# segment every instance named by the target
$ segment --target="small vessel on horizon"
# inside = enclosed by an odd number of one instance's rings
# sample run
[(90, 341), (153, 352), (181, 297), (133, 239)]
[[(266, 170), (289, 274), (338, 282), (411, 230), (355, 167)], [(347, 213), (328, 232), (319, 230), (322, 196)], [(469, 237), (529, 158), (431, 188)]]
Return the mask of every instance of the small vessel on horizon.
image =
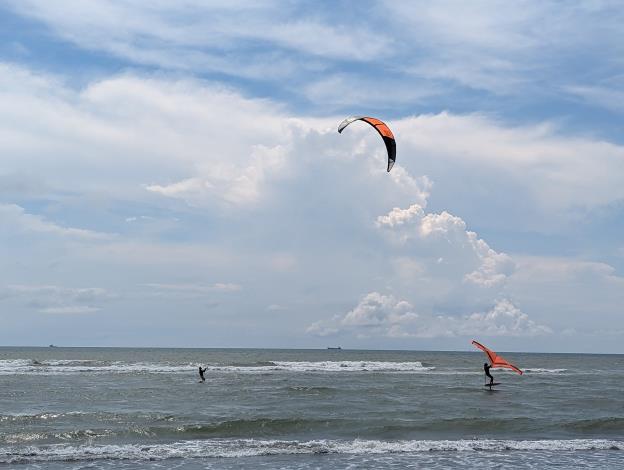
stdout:
[(327, 347), (328, 350), (339, 350), (343, 349), (339, 346), (335, 347)]

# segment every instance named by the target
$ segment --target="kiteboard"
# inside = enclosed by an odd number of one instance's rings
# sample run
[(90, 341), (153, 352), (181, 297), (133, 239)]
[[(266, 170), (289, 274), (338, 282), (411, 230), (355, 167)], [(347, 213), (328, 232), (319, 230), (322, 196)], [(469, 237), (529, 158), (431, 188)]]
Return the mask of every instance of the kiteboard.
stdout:
[(490, 383), (484, 384), (485, 387), (489, 387), (491, 388), (493, 386), (500, 385), (500, 383), (494, 382), (495, 383)]

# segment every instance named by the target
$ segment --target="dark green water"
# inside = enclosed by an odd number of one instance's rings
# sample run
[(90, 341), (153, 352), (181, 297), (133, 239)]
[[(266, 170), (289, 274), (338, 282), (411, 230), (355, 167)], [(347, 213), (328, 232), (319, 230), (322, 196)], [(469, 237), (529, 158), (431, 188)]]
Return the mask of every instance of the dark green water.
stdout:
[[(565, 354), (504, 354), (527, 372), (523, 376), (498, 370), (493, 373), (502, 384), (493, 393), (484, 388), (481, 367), (485, 357), (480, 353), (304, 350), (222, 350), (65, 348), (0, 348), (0, 464), (18, 468), (318, 468), (446, 468), (473, 467), (498, 468), (618, 468), (624, 465), (624, 356)], [(206, 383), (198, 383), (197, 364), (208, 366)]]

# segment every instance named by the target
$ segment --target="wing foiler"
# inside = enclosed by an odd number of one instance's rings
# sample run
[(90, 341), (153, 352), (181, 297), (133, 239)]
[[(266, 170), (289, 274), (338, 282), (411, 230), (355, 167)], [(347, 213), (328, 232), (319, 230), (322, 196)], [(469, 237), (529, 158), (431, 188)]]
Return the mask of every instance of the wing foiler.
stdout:
[(524, 372), (493, 351), (484, 346), (478, 342), (473, 340), (472, 344), (483, 351), (487, 356), (493, 368), (505, 368), (510, 369), (519, 374), (522, 375)]

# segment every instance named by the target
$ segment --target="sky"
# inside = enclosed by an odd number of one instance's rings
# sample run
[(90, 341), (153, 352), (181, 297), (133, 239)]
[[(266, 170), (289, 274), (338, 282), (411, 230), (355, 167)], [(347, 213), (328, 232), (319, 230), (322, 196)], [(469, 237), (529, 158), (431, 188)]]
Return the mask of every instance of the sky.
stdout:
[[(322, 348), (469, 350), (472, 338), (504, 351), (624, 353), (624, 7), (621, 2), (501, 1), (255, 1), (1, 0), (0, 11), (0, 345)], [(370, 115), (386, 121), (397, 140), (397, 165), (387, 174), (383, 142), (369, 125), (357, 121), (339, 135), (337, 125), (349, 115)]]

